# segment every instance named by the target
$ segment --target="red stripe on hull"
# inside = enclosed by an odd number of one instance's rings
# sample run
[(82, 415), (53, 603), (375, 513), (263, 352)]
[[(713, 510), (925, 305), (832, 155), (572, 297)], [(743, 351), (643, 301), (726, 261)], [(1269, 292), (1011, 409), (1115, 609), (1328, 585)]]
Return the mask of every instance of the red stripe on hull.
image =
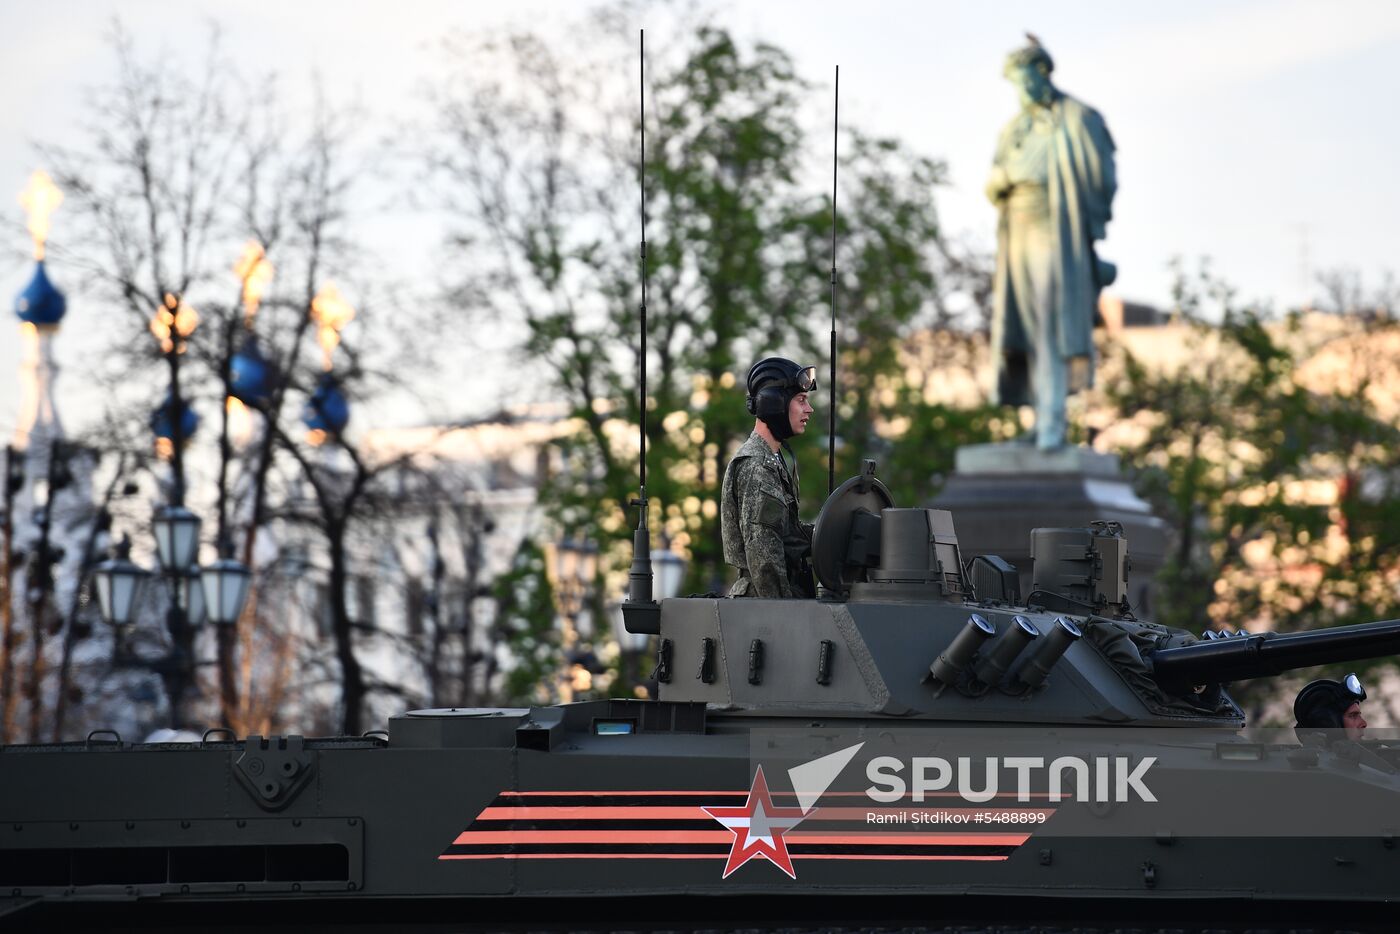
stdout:
[(639, 791), (501, 791), (499, 797), (572, 797), (587, 798), (603, 796), (630, 796), (643, 797), (668, 796), (746, 796), (748, 791), (724, 791), (702, 790), (697, 791), (659, 790)]
[[(664, 807), (634, 806), (524, 806), (513, 807), (488, 806), (474, 819), (503, 821), (518, 820), (713, 820), (700, 806)], [(868, 814), (895, 815), (973, 814), (978, 812), (1007, 814), (1016, 813), (1043, 813), (1048, 817), (1054, 809), (1034, 808), (884, 808), (876, 806), (868, 808), (818, 807), (808, 814), (804, 820), (864, 820)]]
[[(443, 854), (437, 858), (441, 860), (534, 859), (664, 859), (683, 860), (697, 859), (728, 860), (728, 854), (657, 854), (635, 853), (609, 853), (605, 854)], [(912, 861), (963, 861), (978, 862), (1007, 860), (1007, 855), (972, 855), (960, 856), (938, 855), (836, 854), (798, 854), (792, 854), (793, 860), (849, 860), (864, 861), (887, 860)]]
[(590, 820), (635, 819), (670, 820), (714, 820), (699, 806), (671, 807), (621, 806), (600, 806), (581, 805), (572, 807), (551, 807), (529, 806), (507, 807), (486, 807), (475, 820), (548, 820), (555, 819)]
[[(567, 797), (588, 798), (606, 796), (657, 797), (664, 796), (715, 796), (746, 797), (749, 791), (724, 791), (702, 790), (681, 791), (677, 790), (576, 791), (500, 791), (499, 797)], [(865, 791), (828, 791), (823, 793), (823, 797), (869, 797)], [(961, 792), (953, 791), (924, 792), (923, 798), (962, 798)], [(992, 799), (1017, 797), (1016, 791), (996, 793)], [(772, 797), (796, 798), (796, 792), (772, 792)], [(1032, 799), (1051, 797), (1048, 792), (1038, 793), (1029, 793), (1025, 796)], [(1061, 798), (1072, 799), (1073, 795), (1065, 794)]]
[[(711, 831), (592, 831), (588, 830), (568, 831), (533, 830), (529, 831), (465, 831), (454, 840), (455, 845), (488, 844), (588, 843), (608, 844), (729, 843), (734, 838), (731, 831), (722, 828)], [(930, 845), (957, 846), (1019, 846), (1029, 838), (1028, 834), (981, 834), (903, 833), (899, 832), (873, 833), (830, 834), (790, 831), (783, 835), (790, 843), (821, 844)]]

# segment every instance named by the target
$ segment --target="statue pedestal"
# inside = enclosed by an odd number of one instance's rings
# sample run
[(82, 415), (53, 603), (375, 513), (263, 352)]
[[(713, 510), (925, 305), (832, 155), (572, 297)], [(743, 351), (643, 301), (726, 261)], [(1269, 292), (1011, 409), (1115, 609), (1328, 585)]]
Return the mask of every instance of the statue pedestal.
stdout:
[(1124, 527), (1131, 567), (1128, 576), (1128, 595), (1138, 617), (1150, 619), (1153, 613), (1153, 578), (1165, 559), (1166, 525), (1134, 491), (1122, 472), (1116, 455), (1099, 453), (1084, 447), (1069, 447), (1044, 452), (1031, 445), (1004, 443), (967, 446), (956, 451), (955, 471), (931, 506), (952, 511), (963, 561), (977, 554), (997, 554), (1018, 568), (1023, 596), (1031, 592), (1030, 531), (1042, 527), (1083, 527), (1095, 520), (1117, 521)]

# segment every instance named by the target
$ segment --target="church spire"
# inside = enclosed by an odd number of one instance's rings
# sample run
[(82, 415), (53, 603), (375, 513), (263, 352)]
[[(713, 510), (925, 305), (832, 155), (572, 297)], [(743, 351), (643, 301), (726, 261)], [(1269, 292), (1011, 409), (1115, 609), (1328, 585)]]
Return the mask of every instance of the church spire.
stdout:
[(58, 369), (53, 357), (52, 340), (66, 312), (66, 298), (48, 277), (44, 260), (50, 213), (63, 201), (63, 195), (46, 173), (36, 170), (19, 199), (28, 217), (28, 227), (34, 243), (35, 269), (30, 281), (14, 300), (14, 312), (19, 319), (22, 349), (20, 375), (22, 391), (21, 405), (13, 443), (17, 449), (47, 450), (53, 441), (63, 438), (63, 430), (54, 403), (54, 392)]

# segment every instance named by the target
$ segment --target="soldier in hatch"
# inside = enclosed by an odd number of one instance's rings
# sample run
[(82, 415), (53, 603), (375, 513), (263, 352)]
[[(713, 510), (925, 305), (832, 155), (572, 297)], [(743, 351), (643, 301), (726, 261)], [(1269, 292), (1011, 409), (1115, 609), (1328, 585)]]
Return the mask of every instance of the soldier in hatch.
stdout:
[(803, 367), (786, 358), (768, 357), (752, 365), (747, 378), (747, 410), (755, 416), (754, 430), (727, 467), (722, 486), (721, 517), (725, 561), (739, 569), (739, 577), (728, 595), (773, 598), (815, 597), (815, 588), (809, 563), (813, 528), (799, 519), (799, 488), (796, 459), (786, 440), (804, 432), (813, 410), (808, 397), (816, 388), (814, 367)]
[(1311, 682), (1300, 691), (1295, 701), (1294, 712), (1296, 721), (1295, 732), (1322, 730), (1343, 730), (1345, 738), (1354, 742), (1362, 739), (1367, 725), (1360, 709), (1360, 703), (1366, 699), (1366, 692), (1354, 672), (1340, 682), (1324, 679)]

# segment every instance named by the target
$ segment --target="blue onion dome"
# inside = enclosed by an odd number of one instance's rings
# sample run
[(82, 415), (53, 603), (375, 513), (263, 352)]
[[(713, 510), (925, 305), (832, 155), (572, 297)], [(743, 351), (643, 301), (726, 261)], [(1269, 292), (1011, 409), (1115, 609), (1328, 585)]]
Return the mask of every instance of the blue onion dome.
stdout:
[[(157, 439), (173, 441), (174, 425), (173, 416), (174, 406), (171, 394), (167, 393), (165, 400), (153, 411), (150, 420), (150, 425)], [(199, 423), (199, 417), (187, 400), (180, 406), (179, 425), (182, 441), (188, 442), (197, 430)]]
[(255, 336), (249, 335), (243, 345), (231, 359), (229, 389), (229, 394), (251, 408), (262, 408), (267, 404), (272, 387), (273, 367), (263, 355)]
[(66, 298), (52, 283), (46, 274), (44, 261), (40, 260), (36, 264), (34, 273), (29, 283), (15, 299), (15, 312), (21, 321), (38, 326), (57, 326), (66, 313)]
[(349, 410), (348, 401), (331, 373), (327, 372), (320, 376), (315, 390), (306, 405), (303, 414), (303, 421), (310, 430), (336, 434), (343, 430), (349, 420)]

